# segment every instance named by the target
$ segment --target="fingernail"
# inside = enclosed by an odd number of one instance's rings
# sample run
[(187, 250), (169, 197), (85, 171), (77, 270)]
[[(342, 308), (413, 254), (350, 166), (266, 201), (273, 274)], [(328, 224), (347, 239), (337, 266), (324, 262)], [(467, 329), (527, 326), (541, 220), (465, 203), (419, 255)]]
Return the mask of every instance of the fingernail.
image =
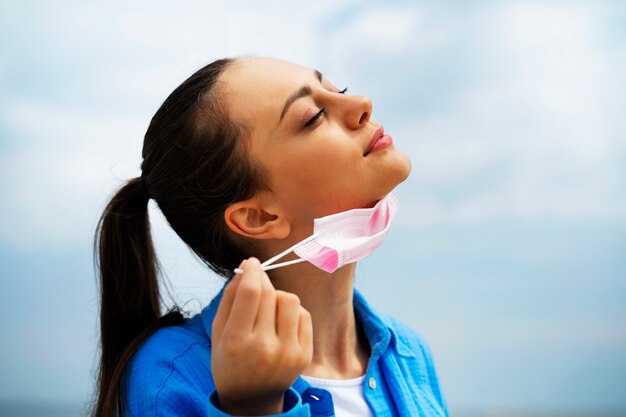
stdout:
[(259, 258), (258, 260), (256, 257), (251, 257), (248, 259), (251, 263), (256, 264), (260, 264)]

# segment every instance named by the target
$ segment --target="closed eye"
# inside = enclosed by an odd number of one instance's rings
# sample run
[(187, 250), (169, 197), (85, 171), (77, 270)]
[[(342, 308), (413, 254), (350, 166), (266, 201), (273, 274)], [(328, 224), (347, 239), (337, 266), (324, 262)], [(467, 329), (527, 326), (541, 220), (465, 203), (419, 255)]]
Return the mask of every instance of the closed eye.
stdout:
[[(315, 125), (322, 115), (324, 114), (325, 108), (321, 108), (318, 112), (305, 123), (304, 127), (307, 128)], [(346, 87), (342, 90), (337, 92), (339, 94), (343, 94), (347, 91), (348, 87)]]
[(304, 127), (307, 128), (317, 124), (316, 122), (318, 121), (324, 112), (325, 108), (321, 108), (317, 114), (312, 117), (305, 123)]

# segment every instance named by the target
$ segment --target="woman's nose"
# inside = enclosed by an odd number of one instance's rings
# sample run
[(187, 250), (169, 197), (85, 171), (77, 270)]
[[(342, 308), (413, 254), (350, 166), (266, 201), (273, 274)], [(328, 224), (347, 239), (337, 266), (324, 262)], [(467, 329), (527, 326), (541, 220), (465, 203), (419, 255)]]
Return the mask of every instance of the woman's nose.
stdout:
[(347, 123), (350, 128), (357, 129), (361, 127), (369, 121), (372, 111), (372, 102), (367, 96), (352, 96), (350, 102), (347, 106), (346, 115)]

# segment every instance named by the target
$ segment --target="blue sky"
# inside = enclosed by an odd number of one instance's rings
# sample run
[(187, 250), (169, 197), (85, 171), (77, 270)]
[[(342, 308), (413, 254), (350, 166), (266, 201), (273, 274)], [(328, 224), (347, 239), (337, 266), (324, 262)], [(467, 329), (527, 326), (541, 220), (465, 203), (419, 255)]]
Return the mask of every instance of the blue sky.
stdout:
[[(2, 276), (0, 307), (0, 399), (86, 402), (92, 387), (97, 338), (97, 299), (90, 244), (97, 218), (111, 193), (125, 180), (138, 175), (143, 134), (153, 113), (170, 91), (200, 66), (223, 56), (250, 54), (275, 56), (319, 69), (338, 87), (349, 86), (348, 93), (369, 95), (374, 103), (373, 116), (413, 160), (412, 176), (395, 191), (402, 204), (389, 238), (378, 252), (358, 265), (357, 284), (374, 305), (403, 319), (425, 336), (433, 349), (444, 391), (452, 408), (462, 410), (626, 410), (626, 263), (626, 44), (626, 6), (617, 1), (387, 2), (322, 1), (311, 4), (188, 1), (175, 9), (165, 1), (95, 4), (68, 2), (3, 2), (0, 17), (0, 256)], [(152, 206), (154, 238), (176, 302), (195, 313), (208, 301), (221, 284), (193, 258)]]

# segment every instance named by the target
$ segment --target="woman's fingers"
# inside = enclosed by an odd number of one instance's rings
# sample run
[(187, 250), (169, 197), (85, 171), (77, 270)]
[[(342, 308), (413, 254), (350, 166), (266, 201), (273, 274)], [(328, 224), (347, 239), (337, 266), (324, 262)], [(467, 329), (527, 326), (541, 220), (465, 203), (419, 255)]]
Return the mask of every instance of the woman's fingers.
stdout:
[(236, 290), (230, 313), (225, 326), (245, 333), (252, 331), (256, 318), (263, 290), (261, 278), (265, 273), (261, 268), (259, 260), (255, 258), (250, 258), (242, 264), (243, 274)]
[[(224, 326), (228, 319), (239, 283), (242, 277), (242, 274), (236, 274), (226, 286), (212, 325), (212, 338), (219, 338), (223, 332)], [(244, 261), (239, 265), (239, 269), (244, 265), (245, 261)]]
[(233, 330), (243, 332), (252, 332), (267, 336), (276, 335), (284, 342), (301, 345), (306, 357), (312, 355), (312, 329), (311, 316), (300, 304), (299, 298), (294, 294), (282, 291), (275, 290), (267, 275), (256, 258), (251, 258), (242, 262), (240, 267), (244, 270), (243, 274), (237, 274), (226, 287), (213, 323), (213, 338), (220, 338), (226, 327)]
[(294, 294), (278, 290), (276, 292), (276, 326), (278, 337), (284, 341), (298, 343), (299, 310), (301, 309), (299, 297)]
[(307, 310), (300, 306), (300, 311), (298, 331), (298, 337), (299, 343), (303, 351), (309, 362), (311, 360), (313, 352), (313, 338), (312, 319), (310, 314)]
[(274, 336), (276, 333), (276, 291), (266, 273), (264, 272), (261, 277), (261, 281), (262, 293), (258, 313), (254, 327), (254, 332)]

